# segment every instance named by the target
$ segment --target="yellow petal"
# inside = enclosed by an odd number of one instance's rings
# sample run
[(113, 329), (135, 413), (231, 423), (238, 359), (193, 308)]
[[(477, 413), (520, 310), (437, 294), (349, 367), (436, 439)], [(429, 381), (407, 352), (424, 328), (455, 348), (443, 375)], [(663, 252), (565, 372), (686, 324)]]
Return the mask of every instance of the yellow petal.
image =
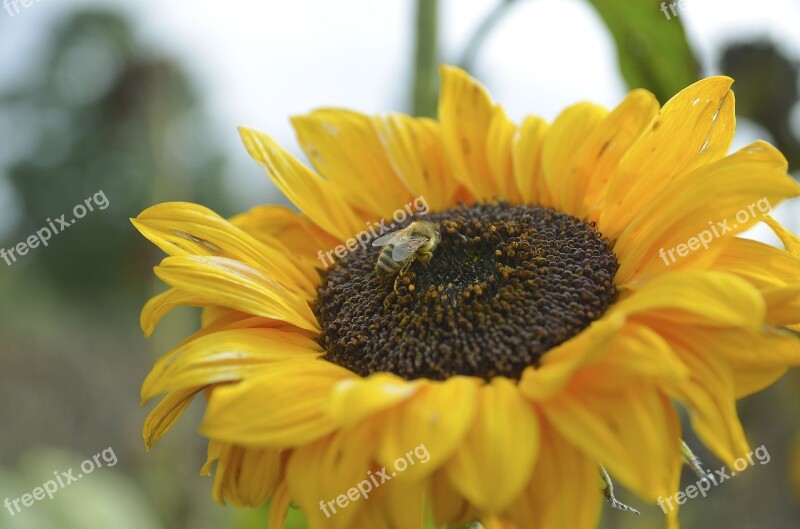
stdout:
[[(244, 313), (230, 308), (213, 305), (213, 306), (204, 307), (201, 311), (200, 322), (201, 328), (205, 328), (214, 325), (217, 321), (244, 314)], [(248, 315), (246, 316), (253, 317), (252, 315)], [(266, 320), (266, 317), (261, 319)]]
[[(286, 478), (292, 497), (303, 511), (313, 528), (348, 528), (359, 514), (371, 502), (372, 483), (370, 479), (372, 448), (375, 442), (374, 427), (367, 425), (347, 431), (340, 431), (333, 435), (294, 450), (287, 465)], [(366, 491), (367, 497), (356, 497), (355, 493), (360, 493), (359, 486)], [(393, 487), (390, 482), (383, 487)]]
[(756, 331), (749, 329), (726, 329), (723, 334), (713, 327), (700, 326), (682, 327), (679, 332), (674, 331), (674, 326), (667, 322), (654, 321), (648, 322), (654, 330), (665, 336), (668, 342), (691, 344), (683, 347), (696, 351), (698, 355), (708, 356), (723, 363), (732, 378), (735, 395), (737, 399), (764, 389), (784, 374), (788, 367), (800, 365), (800, 342), (790, 333), (776, 330), (766, 326)]
[(317, 333), (303, 330), (279, 320), (273, 320), (226, 309), (226, 313), (210, 322), (206, 322), (202, 327), (161, 358), (156, 365), (171, 365), (175, 357), (183, 353), (189, 344), (209, 335), (226, 331), (245, 330), (249, 331), (256, 330), (270, 329), (274, 332), (280, 331), (291, 337), (284, 340), (290, 344), (295, 342), (306, 345), (311, 344), (308, 350), (319, 350), (316, 340)]
[[(377, 529), (394, 529), (393, 522), (388, 518), (381, 505), (378, 505), (378, 498), (373, 498), (371, 502), (366, 502), (358, 516), (347, 529), (358, 529), (362, 528)], [(327, 526), (319, 525), (320, 529), (323, 529)], [(317, 529), (312, 524), (311, 529)]]
[(523, 203), (532, 204), (540, 201), (540, 197), (544, 197), (542, 201), (552, 202), (552, 198), (543, 175), (542, 158), (542, 153), (544, 142), (549, 126), (546, 121), (536, 116), (527, 116), (523, 121), (514, 140), (513, 147), (513, 164), (515, 181)]
[(440, 67), (441, 83), (439, 106), (439, 116), (445, 149), (456, 179), (461, 183), (478, 199), (485, 198), (489, 199), (498, 194), (499, 188), (493, 178), (487, 155), (487, 138), (495, 107), (488, 93), (483, 86), (462, 70), (454, 67), (444, 66)]
[(362, 230), (363, 220), (354, 211), (336, 187), (314, 173), (280, 147), (267, 135), (248, 128), (240, 127), (240, 134), (245, 146), (252, 157), (263, 166), (274, 183), (300, 210), (318, 226), (340, 240), (345, 240)]
[(484, 513), (495, 514), (507, 508), (521, 492), (529, 480), (538, 451), (539, 428), (534, 409), (519, 395), (516, 385), (507, 379), (499, 377), (480, 389), (478, 396), (478, 408), (473, 426), (462, 444), (446, 467), (453, 487)]
[(620, 267), (615, 280), (623, 284), (641, 277), (645, 278), (686, 267), (697, 267), (699, 262), (710, 264), (724, 247), (723, 241), (755, 225), (775, 205), (787, 198), (800, 194), (800, 186), (786, 174), (786, 160), (774, 147), (762, 142), (757, 142), (728, 157), (699, 169), (682, 181), (671, 183), (629, 223), (614, 245), (614, 251), (620, 258)]
[(406, 183), (416, 197), (423, 197), (432, 210), (439, 211), (445, 209), (453, 204), (453, 198), (459, 183), (452, 176), (445, 154), (441, 129), (438, 123), (428, 118), (415, 118), (400, 114), (391, 114), (372, 118), (373, 122), (387, 157), (398, 176)]
[(739, 327), (759, 330), (765, 318), (765, 306), (763, 298), (755, 288), (744, 280), (733, 275), (720, 272), (711, 272), (679, 272), (657, 277), (629, 296), (612, 307), (610, 313), (653, 318), (687, 326), (698, 325), (706, 325), (718, 327)]
[(350, 529), (374, 528), (397, 529), (419, 529), (424, 527), (426, 486), (425, 482), (401, 481), (394, 480), (377, 488), (365, 503), (359, 517), (350, 525)]
[(445, 469), (434, 472), (430, 482), (430, 502), (432, 506), (434, 522), (437, 527), (448, 524), (459, 527), (476, 518), (476, 511), (467, 501), (452, 485)]
[(545, 181), (552, 201), (542, 200), (547, 197), (540, 197), (541, 205), (555, 208), (562, 212), (574, 215), (578, 209), (575, 198), (583, 195), (586, 185), (574, 164), (576, 153), (581, 152), (587, 141), (608, 115), (608, 111), (603, 107), (590, 103), (579, 103), (564, 110), (555, 120), (544, 141), (542, 156)]
[(496, 194), (516, 203), (520, 201), (521, 195), (517, 188), (514, 175), (513, 156), (514, 138), (516, 134), (516, 126), (508, 117), (502, 107), (496, 105), (489, 125), (486, 142), (487, 162), (491, 171), (496, 188)]
[(653, 385), (643, 382), (610, 393), (593, 390), (591, 378), (584, 377), (570, 385), (570, 389), (547, 402), (541, 409), (558, 432), (589, 457), (603, 465), (625, 485), (645, 498), (652, 500), (658, 497), (673, 494), (672, 488), (680, 471), (681, 453), (680, 444), (680, 424), (670, 401)]
[[(229, 309), (224, 309), (224, 313), (204, 323), (198, 331), (190, 336), (185, 342), (187, 342), (204, 335), (225, 330), (261, 328), (266, 328), (275, 329), (283, 331), (289, 331), (299, 336), (304, 336), (307, 338), (315, 338), (317, 333), (310, 331), (300, 329), (283, 321), (266, 318), (252, 315), (242, 312)], [(207, 307), (206, 311), (214, 307)]]
[(650, 204), (670, 182), (700, 166), (717, 160), (727, 154), (735, 130), (734, 97), (730, 89), (732, 79), (725, 77), (710, 77), (688, 87), (672, 98), (661, 110), (645, 133), (632, 146), (622, 159), (610, 182), (605, 205), (598, 222), (601, 232), (614, 240), (646, 204)]
[(267, 277), (257, 270), (240, 262), (221, 257), (195, 256), (179, 257), (166, 257), (155, 269), (156, 275), (163, 281), (171, 286), (192, 294), (204, 300), (206, 304), (217, 304), (254, 315), (286, 321), (303, 329), (314, 331), (319, 330), (316, 318), (305, 300), (286, 290), (271, 278)]
[(747, 239), (735, 238), (720, 254), (713, 265), (714, 269), (731, 273), (741, 277), (760, 289), (785, 285), (791, 283), (800, 283), (800, 258), (789, 253), (760, 242)]
[(616, 337), (605, 355), (589, 369), (583, 371), (577, 376), (594, 378), (592, 386), (603, 391), (614, 391), (637, 382), (644, 377), (664, 383), (675, 385), (682, 383), (689, 377), (689, 371), (672, 349), (669, 343), (647, 325), (632, 321), (628, 321)]
[(316, 225), (306, 216), (282, 206), (268, 205), (255, 207), (246, 212), (232, 217), (230, 222), (264, 243), (268, 245), (276, 240), (291, 253), (317, 267), (322, 265), (318, 257), (318, 251), (335, 247), (339, 243), (337, 239)]
[(202, 310), (205, 312), (218, 308), (218, 314), (213, 314), (208, 319), (201, 322), (201, 328), (184, 341), (187, 342), (204, 335), (220, 331), (227, 330), (261, 328), (267, 328), (290, 332), (296, 335), (314, 339), (318, 336), (317, 332), (301, 329), (291, 324), (284, 321), (256, 316), (231, 309), (215, 307), (207, 307)]
[(419, 392), (402, 405), (389, 412), (380, 433), (378, 460), (387, 467), (400, 456), (414, 450), (428, 457), (419, 458), (421, 463), (413, 465), (401, 474), (402, 480), (413, 480), (430, 475), (447, 461), (458, 447), (472, 424), (475, 415), (477, 394), (480, 383), (478, 379), (463, 377), (455, 377), (443, 382), (432, 382), (421, 388)]
[(391, 408), (412, 397), (419, 390), (419, 384), (405, 380), (395, 375), (384, 373), (378, 373), (365, 378), (355, 378), (343, 380), (334, 388), (331, 398), (331, 413), (342, 426), (351, 426), (374, 414)]
[(738, 399), (765, 389), (784, 375), (788, 368), (800, 365), (800, 341), (793, 335), (786, 332), (777, 332), (770, 330), (766, 330), (752, 339), (741, 338), (731, 333), (725, 341), (726, 345), (725, 351), (729, 353), (728, 358), (733, 373), (735, 396)]
[(213, 302), (204, 298), (199, 295), (174, 288), (171, 288), (153, 297), (146, 303), (141, 312), (140, 319), (140, 325), (146, 337), (149, 337), (153, 332), (160, 319), (173, 309), (180, 306), (208, 306), (213, 304)]
[(624, 318), (612, 315), (607, 315), (593, 323), (578, 335), (549, 351), (544, 355), (540, 366), (536, 368), (529, 368), (524, 371), (519, 384), (520, 393), (532, 401), (539, 401), (546, 400), (557, 394), (564, 388), (576, 371), (591, 363), (596, 361), (607, 353), (624, 324)]
[(223, 505), (228, 501), (236, 507), (256, 507), (262, 504), (275, 486), (281, 469), (281, 459), (279, 450), (247, 448), (217, 441), (211, 441), (209, 445), (209, 460), (204, 467), (204, 472), (210, 472), (211, 462), (217, 460), (212, 496), (214, 500)]
[(796, 257), (800, 257), (800, 237), (787, 230), (777, 221), (769, 215), (765, 215), (762, 220), (774, 231), (783, 244), (786, 251)]
[(213, 440), (209, 440), (207, 451), (207, 459), (200, 472), (200, 476), (210, 476), (212, 468), (214, 462), (218, 461), (221, 455), (223, 450), (227, 444)]
[[(226, 502), (227, 468), (230, 466), (235, 466), (241, 456), (241, 448), (228, 443), (221, 443), (217, 442), (215, 446), (218, 450), (216, 468), (214, 472), (214, 482), (212, 490), (212, 499), (224, 506)], [(211, 445), (209, 445), (209, 456), (211, 453)]]
[(497, 517), (489, 517), (491, 518), (482, 519), (481, 524), (484, 529), (520, 529), (517, 525), (507, 520)]
[(551, 427), (547, 426), (542, 428), (540, 453), (532, 477), (521, 497), (512, 506), (507, 516), (514, 521), (519, 529), (536, 528), (559, 529), (593, 529), (597, 527), (601, 513), (602, 497), (598, 484), (599, 467), (597, 463), (577, 450)]
[(353, 205), (370, 213), (376, 218), (383, 218), (414, 199), (412, 191), (396, 174), (385, 154), (377, 133), (369, 117), (357, 112), (340, 109), (320, 109), (309, 114), (292, 118), (298, 141), (308, 158), (319, 172)]
[[(219, 468), (218, 477), (220, 481), (218, 494), (220, 498), (228, 501), (236, 507), (257, 507), (263, 504), (277, 482), (281, 467), (281, 459), (279, 450), (238, 447), (233, 447), (227, 457), (231, 460), (224, 467), (224, 474), (219, 478)], [(226, 457), (223, 452), (222, 457)]]
[(324, 436), (334, 430), (336, 422), (330, 413), (330, 396), (336, 384), (342, 380), (355, 377), (353, 373), (323, 360), (301, 360), (278, 363), (259, 375), (234, 385), (217, 387), (211, 395), (200, 432), (208, 437), (241, 444), (283, 447), (300, 446)]
[(657, 330), (666, 337), (683, 362), (688, 367), (690, 375), (686, 382), (674, 388), (669, 388), (670, 393), (689, 407), (693, 429), (706, 445), (731, 468), (735, 459), (746, 454), (749, 450), (735, 406), (735, 384), (731, 367), (724, 359), (724, 353), (718, 344), (719, 334), (688, 328), (678, 330), (666, 325)]
[(571, 172), (573, 180), (572, 189), (564, 189), (569, 194), (565, 203), (574, 208), (574, 216), (584, 218), (591, 212), (599, 210), (605, 197), (609, 180), (621, 159), (647, 128), (658, 112), (660, 106), (654, 95), (648, 91), (639, 89), (631, 91), (622, 102), (599, 124), (585, 141), (580, 153), (573, 162), (575, 166)]
[(800, 323), (800, 283), (787, 286), (781, 286), (768, 288), (764, 292), (764, 298), (767, 305), (767, 321), (774, 326), (792, 326)]
[(207, 208), (192, 203), (163, 203), (146, 209), (132, 222), (141, 233), (169, 255), (185, 256), (192, 255), (221, 256), (240, 261), (262, 271), (267, 275), (276, 279), (286, 289), (312, 299), (315, 295), (318, 281), (311, 281), (308, 276), (299, 271), (299, 262), (279, 247), (266, 245), (235, 226)]
[(425, 481), (418, 482), (408, 481), (396, 481), (391, 484), (391, 489), (387, 490), (384, 499), (385, 509), (393, 523), (392, 527), (399, 529), (418, 529), (424, 525), (425, 509), (425, 501), (427, 490)]
[(172, 391), (166, 396), (159, 403), (151, 412), (145, 421), (143, 431), (143, 435), (145, 446), (148, 451), (177, 421), (194, 398), (196, 394), (206, 388), (202, 386), (194, 388)]
[(275, 329), (244, 329), (217, 332), (186, 342), (158, 361), (142, 385), (142, 399), (145, 401), (162, 392), (193, 388), (226, 382), (235, 382), (260, 371), (274, 362), (297, 359), (314, 359), (324, 354), (316, 341), (296, 334)]
[(285, 524), (291, 502), (291, 498), (285, 481), (280, 483), (272, 497), (270, 503), (268, 525), (268, 529), (285, 529)]

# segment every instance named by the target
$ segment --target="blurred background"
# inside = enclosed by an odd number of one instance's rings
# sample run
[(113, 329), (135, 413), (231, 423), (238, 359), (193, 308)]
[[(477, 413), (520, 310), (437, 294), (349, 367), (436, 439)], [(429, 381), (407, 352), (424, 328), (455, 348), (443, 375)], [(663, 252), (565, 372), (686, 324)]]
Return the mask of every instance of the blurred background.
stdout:
[[(266, 511), (224, 508), (210, 501), (211, 479), (197, 475), (205, 456), (205, 442), (196, 433), (201, 403), (147, 454), (140, 431), (150, 406), (139, 408), (139, 385), (156, 359), (198, 326), (197, 313), (187, 309), (169, 314), (152, 339), (143, 339), (137, 313), (147, 298), (162, 290), (150, 271), (162, 256), (134, 231), (128, 219), (153, 203), (174, 200), (199, 202), (228, 216), (262, 203), (285, 202), (240, 144), (235, 126), (242, 124), (264, 130), (301, 157), (287, 118), (320, 106), (344, 106), (367, 112), (401, 111), (434, 115), (438, 62), (462, 65), (482, 80), (515, 120), (531, 112), (552, 120), (563, 107), (584, 99), (614, 107), (632, 85), (648, 88), (662, 101), (700, 77), (724, 72), (735, 78), (738, 126), (735, 148), (761, 137), (780, 147), (796, 176), (800, 165), (800, 112), (798, 82), (800, 62), (800, 4), (795, 0), (683, 0), (674, 8), (654, 0), (317, 0), (245, 2), (25, 0), (0, 4), (0, 248), (10, 248), (101, 191), (109, 203), (10, 264), (0, 261), (0, 501), (16, 498), (111, 446), (119, 464), (100, 470), (13, 516), (0, 507), (0, 528), (17, 529), (159, 529), (264, 528)], [(764, 445), (772, 458), (712, 490), (709, 498), (690, 500), (681, 513), (683, 528), (800, 528), (800, 372), (792, 372), (769, 390), (740, 402), (740, 413), (752, 446)], [(619, 498), (643, 511), (641, 517), (605, 510), (603, 528), (660, 528), (661, 511), (620, 490)], [(800, 231), (800, 208), (788, 203), (775, 214), (792, 231)], [(711, 469), (722, 466), (705, 451), (697, 451)], [(750, 235), (774, 243), (764, 229)], [(304, 527), (296, 513), (292, 527)], [(687, 470), (684, 486), (694, 480)]]

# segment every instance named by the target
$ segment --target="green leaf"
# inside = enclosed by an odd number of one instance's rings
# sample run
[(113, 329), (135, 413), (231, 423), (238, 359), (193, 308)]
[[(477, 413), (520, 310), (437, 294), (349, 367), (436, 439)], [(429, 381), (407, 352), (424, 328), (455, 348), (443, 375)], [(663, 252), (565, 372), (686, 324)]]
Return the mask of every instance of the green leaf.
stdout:
[(589, 0), (601, 17), (611, 33), (616, 45), (622, 75), (630, 88), (645, 88), (653, 92), (662, 104), (679, 91), (698, 79), (698, 65), (687, 40), (676, 1), (675, 6), (678, 15), (674, 16), (669, 6), (673, 1), (662, 2), (655, 0)]

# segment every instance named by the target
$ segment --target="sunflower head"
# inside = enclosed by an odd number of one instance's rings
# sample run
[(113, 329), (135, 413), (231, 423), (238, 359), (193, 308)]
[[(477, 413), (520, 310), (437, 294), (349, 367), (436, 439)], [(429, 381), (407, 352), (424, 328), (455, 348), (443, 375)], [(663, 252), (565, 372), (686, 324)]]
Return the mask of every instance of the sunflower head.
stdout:
[[(145, 304), (140, 323), (148, 335), (162, 316), (177, 305), (202, 306), (202, 328), (158, 361), (142, 386), (142, 399), (166, 394), (147, 419), (144, 435), (148, 447), (164, 434), (200, 391), (209, 400), (200, 432), (210, 440), (205, 473), (215, 472), (214, 499), (253, 507), (271, 498), (270, 527), (282, 527), (291, 502), (304, 512), (311, 528), (421, 528), (427, 516), (438, 526), (479, 520), (489, 528), (591, 529), (598, 524), (603, 494), (618, 508), (609, 474), (649, 503), (676, 493), (685, 452), (675, 405), (687, 408), (695, 434), (728, 466), (750, 450), (735, 409), (735, 399), (767, 387), (800, 360), (800, 345), (786, 329), (800, 324), (800, 241), (769, 216), (768, 207), (800, 194), (780, 152), (760, 141), (728, 155), (734, 129), (732, 79), (712, 76), (685, 89), (661, 108), (651, 93), (635, 89), (612, 111), (586, 102), (569, 107), (551, 125), (532, 115), (515, 124), (479, 83), (457, 68), (443, 67), (438, 121), (396, 114), (369, 116), (348, 110), (322, 109), (293, 120), (299, 142), (314, 168), (303, 165), (264, 134), (242, 127), (243, 144), (300, 212), (266, 205), (227, 220), (195, 204), (171, 203), (150, 207), (132, 222), (168, 255), (154, 271), (170, 288)], [(737, 236), (760, 221), (768, 224), (783, 241), (783, 250)], [(425, 203), (425, 211), (395, 216), (405, 205)], [(677, 524), (675, 508), (666, 513), (671, 525)]]
[[(463, 204), (425, 216), (427, 222), (442, 229), (435, 257), (424, 263), (409, 257), (404, 267), (393, 270), (397, 277), (393, 284), (372, 271), (377, 261), (392, 260), (389, 249), (363, 249), (346, 255), (327, 273), (319, 289), (315, 312), (322, 328), (320, 339), (328, 360), (364, 376), (380, 372), (390, 372), (407, 379), (445, 380), (455, 375), (476, 376), (488, 381), (498, 375), (517, 380), (527, 367), (536, 366), (545, 352), (579, 333), (604, 313), (618, 294), (613, 279), (618, 265), (610, 246), (590, 224), (555, 210), (500, 201), (467, 206)], [(398, 240), (393, 246), (405, 244)]]

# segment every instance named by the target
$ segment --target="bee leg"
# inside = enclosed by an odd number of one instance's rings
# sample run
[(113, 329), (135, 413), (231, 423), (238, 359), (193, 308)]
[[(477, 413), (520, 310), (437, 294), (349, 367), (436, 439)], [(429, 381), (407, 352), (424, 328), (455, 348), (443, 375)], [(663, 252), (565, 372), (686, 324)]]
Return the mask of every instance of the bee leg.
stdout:
[(400, 279), (403, 273), (404, 273), (411, 263), (411, 261), (409, 261), (404, 264), (403, 265), (397, 273), (395, 277), (393, 289), (395, 293), (398, 291), (398, 282)]
[(433, 255), (433, 253), (431, 252), (419, 252), (417, 255), (416, 260), (427, 266)]
[(604, 467), (600, 465), (601, 489), (604, 497), (611, 507), (617, 509), (630, 512), (639, 516), (639, 511), (615, 499), (613, 485), (610, 476)]

